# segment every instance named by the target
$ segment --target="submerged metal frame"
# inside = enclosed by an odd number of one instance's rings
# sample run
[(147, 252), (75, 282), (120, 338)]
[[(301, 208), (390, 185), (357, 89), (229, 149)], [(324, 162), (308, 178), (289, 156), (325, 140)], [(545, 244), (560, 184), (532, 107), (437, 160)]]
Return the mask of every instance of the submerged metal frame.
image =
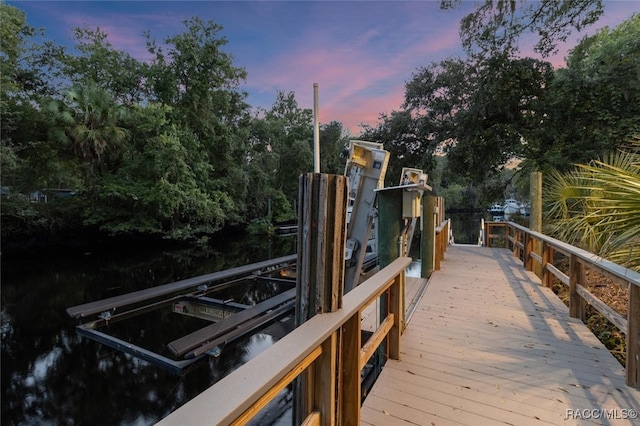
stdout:
[[(283, 294), (291, 295), (291, 289), (266, 301), (284, 299), (282, 303), (271, 303), (269, 308), (222, 334), (200, 342), (187, 353), (182, 360), (174, 360), (153, 351), (98, 330), (97, 328), (112, 322), (118, 322), (186, 299), (194, 304), (219, 305), (232, 311), (241, 311), (245, 306), (238, 304), (204, 297), (209, 292), (222, 289), (231, 285), (240, 277), (244, 279), (261, 278), (261, 273), (274, 271), (285, 268), (296, 261), (298, 255), (290, 255), (184, 280), (68, 308), (67, 313), (72, 317), (79, 319), (98, 314), (98, 318), (75, 327), (80, 335), (117, 350), (148, 362), (176, 375), (183, 375), (208, 355), (212, 355), (211, 350), (237, 339), (246, 334), (282, 317), (294, 308), (295, 291), (292, 298)], [(118, 308), (146, 302), (150, 303), (112, 315)], [(210, 282), (229, 281), (210, 287)], [(151, 301), (163, 296), (170, 296), (166, 299)], [(185, 313), (175, 311), (175, 307), (171, 310), (179, 315)], [(278, 282), (285, 281), (278, 278), (273, 279)]]
[(202, 354), (198, 357), (187, 360), (174, 360), (126, 341), (91, 328), (89, 326), (93, 323), (87, 323), (76, 327), (77, 332), (81, 335), (89, 338), (99, 343), (128, 354), (153, 364), (162, 368), (173, 374), (180, 376), (187, 372), (189, 368), (206, 356), (206, 354)]

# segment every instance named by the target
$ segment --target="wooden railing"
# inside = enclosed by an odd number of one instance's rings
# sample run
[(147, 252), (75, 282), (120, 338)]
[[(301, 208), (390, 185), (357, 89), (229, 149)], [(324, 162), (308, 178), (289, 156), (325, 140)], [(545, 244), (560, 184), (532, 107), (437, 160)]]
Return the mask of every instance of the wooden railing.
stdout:
[[(304, 323), (272, 346), (159, 422), (160, 425), (213, 424), (245, 424), (304, 371), (308, 371), (313, 379), (310, 400), (314, 402), (304, 424), (359, 424), (361, 397), (360, 372), (374, 352), (384, 340), (388, 357), (397, 360), (400, 352), (400, 341), (405, 274), (405, 269), (411, 262), (411, 258), (403, 257), (396, 260), (344, 296), (342, 308), (334, 312), (319, 314)], [(372, 336), (362, 346), (361, 337), (361, 312), (383, 294), (387, 295), (388, 313)]]
[[(640, 274), (586, 251), (540, 233), (532, 231), (525, 227), (511, 222), (487, 222), (485, 242), (490, 246), (493, 240), (504, 239), (505, 246), (513, 251), (514, 256), (522, 260), (526, 269), (535, 272), (541, 279), (543, 286), (551, 288), (553, 276), (569, 288), (569, 316), (584, 320), (586, 302), (599, 312), (626, 335), (626, 382), (628, 386), (640, 387)], [(627, 313), (626, 318), (589, 291), (586, 286), (585, 268), (595, 271), (610, 279), (616, 284), (628, 289)], [(563, 272), (556, 259), (555, 253), (563, 254), (569, 265), (567, 273)], [(501, 228), (505, 229), (503, 233), (494, 232)]]
[(450, 220), (443, 220), (435, 229), (435, 257), (434, 266), (435, 270), (440, 270), (440, 263), (445, 257), (446, 249), (449, 243)]

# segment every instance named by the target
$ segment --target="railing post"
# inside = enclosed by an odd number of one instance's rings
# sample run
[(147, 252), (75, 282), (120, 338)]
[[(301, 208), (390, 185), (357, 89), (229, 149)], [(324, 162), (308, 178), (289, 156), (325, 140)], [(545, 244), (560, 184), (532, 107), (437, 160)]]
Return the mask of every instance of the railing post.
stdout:
[(508, 222), (507, 227), (509, 231), (509, 236), (511, 236), (510, 245), (511, 243), (511, 249), (513, 253), (514, 257), (515, 256), (516, 244), (518, 236), (517, 237), (517, 232), (518, 232), (516, 228), (511, 226)]
[(640, 286), (629, 283), (628, 319), (626, 336), (627, 342), (626, 373), (626, 384), (636, 388), (640, 388)]
[(389, 332), (388, 339), (388, 350), (389, 358), (396, 360), (400, 358), (400, 338), (404, 325), (404, 310), (402, 301), (404, 292), (405, 276), (405, 272), (403, 271), (394, 279), (394, 283), (389, 290), (389, 313), (394, 315), (394, 322), (393, 326)]
[(524, 254), (523, 261), (526, 271), (533, 271), (533, 261), (531, 255), (532, 250), (533, 252), (533, 245), (534, 241), (533, 237), (529, 235), (526, 231), (524, 234)]
[(434, 270), (440, 270), (440, 264), (442, 248), (442, 234), (443, 236), (442, 229), (440, 232), (436, 232), (435, 239), (435, 249)]
[(578, 260), (577, 256), (571, 253), (570, 258), (570, 270), (569, 293), (569, 311), (570, 317), (578, 318), (584, 321), (585, 315), (585, 306), (584, 301), (577, 291), (577, 286), (585, 283), (584, 276), (584, 266)]
[(512, 229), (514, 229), (513, 248), (513, 256), (519, 258), (520, 256), (520, 248), (519, 244), (522, 233), (519, 229), (515, 228)]
[(552, 280), (553, 276), (547, 268), (547, 263), (553, 263), (553, 247), (548, 244), (547, 242), (543, 242), (542, 247), (542, 262), (541, 266), (542, 270), (542, 285), (545, 287), (552, 288)]
[(361, 394), (360, 371), (359, 365), (361, 344), (361, 333), (360, 329), (361, 319), (359, 313), (348, 320), (342, 328), (341, 332), (340, 347), (341, 347), (339, 364), (341, 365), (338, 387), (340, 393), (339, 397), (338, 412), (338, 425), (359, 425), (360, 416)]
[(429, 278), (434, 271), (435, 257), (435, 227), (436, 211), (435, 196), (429, 195), (423, 196), (423, 214), (422, 212), (423, 222), (422, 252), (421, 275), (422, 278)]
[(337, 384), (337, 374), (338, 332), (334, 332), (322, 345), (322, 354), (313, 365), (312, 372), (308, 377), (314, 387), (313, 398), (313, 409), (320, 413), (320, 421), (322, 425), (335, 425), (336, 415), (336, 396), (335, 391)]

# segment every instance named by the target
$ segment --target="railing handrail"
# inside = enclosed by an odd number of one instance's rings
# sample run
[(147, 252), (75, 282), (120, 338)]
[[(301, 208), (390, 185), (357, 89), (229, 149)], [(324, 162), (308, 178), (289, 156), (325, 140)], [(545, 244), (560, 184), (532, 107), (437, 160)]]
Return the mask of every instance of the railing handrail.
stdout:
[[(499, 236), (491, 234), (491, 227), (505, 227), (505, 244), (508, 249), (510, 241), (513, 246), (513, 255), (519, 258), (521, 254), (524, 265), (527, 270), (534, 271), (533, 261), (537, 261), (540, 267), (538, 275), (544, 287), (551, 287), (553, 275), (568, 287), (569, 302), (569, 316), (584, 320), (585, 312), (585, 302), (589, 304), (605, 317), (626, 336), (626, 385), (640, 388), (640, 273), (634, 271), (587, 251), (512, 222), (488, 222), (486, 244), (490, 245), (491, 239)], [(626, 285), (628, 290), (627, 313), (626, 318), (591, 292), (586, 286), (585, 267), (592, 269), (611, 279), (619, 285)], [(556, 266), (553, 254), (556, 250), (569, 258), (569, 272), (567, 275)], [(534, 242), (537, 240), (541, 246), (536, 250)], [(512, 228), (514, 235), (509, 234)]]
[(581, 259), (585, 262), (590, 264), (634, 285), (640, 287), (640, 273), (634, 271), (612, 262), (586, 250), (574, 246), (541, 233), (533, 231), (526, 227), (513, 222), (506, 222), (507, 225), (530, 235), (536, 239), (549, 244), (556, 249), (568, 255), (574, 255)]
[[(322, 353), (322, 345), (332, 335), (394, 284), (398, 276), (403, 276), (405, 269), (413, 259), (402, 256), (343, 296), (343, 307), (334, 312), (317, 315), (301, 325), (263, 352), (160, 421), (159, 425), (208, 424), (231, 424), (250, 409), (283, 380), (294, 379), (305, 367), (300, 367), (311, 357), (310, 363)], [(402, 319), (395, 318), (396, 323)], [(357, 324), (361, 323), (358, 317)]]

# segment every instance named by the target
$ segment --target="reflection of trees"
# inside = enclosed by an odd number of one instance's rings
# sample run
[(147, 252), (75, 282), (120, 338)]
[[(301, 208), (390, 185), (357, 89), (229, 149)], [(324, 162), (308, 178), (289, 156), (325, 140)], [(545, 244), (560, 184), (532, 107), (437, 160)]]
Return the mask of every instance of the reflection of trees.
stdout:
[[(295, 240), (281, 240), (277, 242), (251, 241), (228, 237), (224, 246), (172, 249), (165, 247), (123, 246), (90, 250), (92, 255), (61, 253), (16, 258), (2, 264), (2, 306), (2, 396), (2, 424), (108, 424), (153, 423), (177, 408), (238, 367), (247, 354), (248, 339), (244, 339), (226, 347), (219, 358), (211, 358), (192, 373), (179, 378), (157, 367), (78, 336), (74, 327), (76, 322), (66, 316), (65, 309), (70, 306), (147, 287), (292, 253)], [(152, 316), (140, 323), (133, 323), (124, 333), (140, 339), (142, 329), (144, 346), (166, 344), (166, 335), (180, 335), (187, 326), (183, 321), (162, 321), (162, 327), (156, 327), (156, 319)], [(283, 291), (278, 284), (255, 282), (246, 290), (235, 290), (253, 300), (260, 300)]]

